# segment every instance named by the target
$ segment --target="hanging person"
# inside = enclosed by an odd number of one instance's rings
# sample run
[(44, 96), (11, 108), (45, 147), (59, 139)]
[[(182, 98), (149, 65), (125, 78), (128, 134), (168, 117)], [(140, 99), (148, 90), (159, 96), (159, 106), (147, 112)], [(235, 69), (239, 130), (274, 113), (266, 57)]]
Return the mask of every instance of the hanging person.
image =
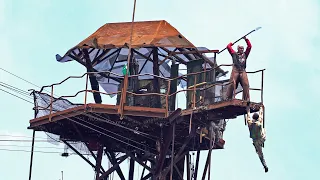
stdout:
[(259, 114), (258, 113), (254, 113), (251, 120), (250, 115), (250, 109), (251, 108), (247, 107), (247, 114), (246, 118), (250, 134), (250, 138), (253, 140), (253, 144), (261, 162), (264, 167), (266, 173), (267, 171), (268, 173), (268, 168), (266, 164), (262, 150), (262, 148), (266, 139), (266, 135), (265, 130), (262, 125), (263, 125), (263, 111), (262, 107), (260, 107)]
[(245, 37), (243, 37), (247, 45), (247, 47), (245, 51), (243, 46), (239, 45), (237, 49), (239, 51), (235, 52), (232, 48), (232, 45), (234, 45), (230, 42), (227, 46), (227, 48), (232, 58), (233, 62), (232, 72), (230, 78), (230, 84), (227, 91), (227, 99), (229, 100), (233, 99), (234, 90), (237, 89), (239, 82), (243, 88), (243, 100), (250, 101), (249, 88), (249, 83), (246, 71), (246, 67), (247, 59), (250, 53), (252, 46), (249, 40)]

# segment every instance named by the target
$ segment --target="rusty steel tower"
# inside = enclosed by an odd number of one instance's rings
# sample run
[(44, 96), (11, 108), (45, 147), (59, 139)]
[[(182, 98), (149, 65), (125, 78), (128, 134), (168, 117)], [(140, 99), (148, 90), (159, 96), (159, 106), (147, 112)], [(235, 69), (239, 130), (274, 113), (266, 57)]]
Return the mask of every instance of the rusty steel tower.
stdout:
[[(46, 132), (59, 135), (59, 139), (80, 156), (91, 166), (96, 170), (96, 180), (108, 179), (109, 174), (115, 171), (122, 180), (126, 179), (133, 180), (134, 164), (138, 162), (144, 169), (140, 179), (182, 179), (185, 172), (188, 180), (192, 179), (205, 178), (207, 171), (210, 177), (211, 150), (224, 149), (223, 133), (226, 125), (225, 119), (233, 119), (246, 113), (247, 102), (240, 99), (225, 100), (226, 89), (229, 84), (228, 80), (218, 79), (227, 74), (222, 68), (229, 65), (217, 65), (217, 55), (219, 51), (196, 47), (166, 21), (155, 21), (133, 22), (132, 41), (130, 41), (130, 30), (132, 23), (109, 23), (102, 26), (98, 30), (68, 51), (65, 55), (56, 57), (58, 62), (76, 61), (88, 70), (81, 76), (72, 76), (60, 82), (33, 91), (35, 106), (35, 118), (30, 121), (29, 129)], [(55, 96), (54, 89), (72, 78), (87, 78), (83, 89), (77, 92), (70, 92), (71, 96)], [(251, 112), (257, 112), (262, 105), (263, 77), (264, 69), (250, 73), (262, 73), (262, 79), (261, 88), (249, 90), (261, 90), (261, 100), (250, 103)], [(83, 143), (89, 151), (95, 162), (91, 162), (82, 155), (72, 142)], [(200, 152), (208, 154), (202, 176), (198, 174)], [(128, 157), (130, 161), (129, 176), (124, 175), (119, 165)], [(185, 108), (178, 108), (176, 96), (180, 93), (185, 95)], [(113, 166), (106, 170), (101, 159), (106, 155)], [(103, 103), (102, 96), (108, 96), (116, 99), (116, 104)], [(78, 96), (83, 96), (83, 102), (76, 104), (66, 99)], [(190, 161), (190, 152), (197, 152), (196, 160), (192, 169)], [(88, 103), (88, 96), (93, 97), (95, 103)], [(44, 89), (52, 90), (49, 94), (44, 93)], [(234, 94), (242, 92), (240, 86)], [(204, 55), (211, 52), (212, 58)]]

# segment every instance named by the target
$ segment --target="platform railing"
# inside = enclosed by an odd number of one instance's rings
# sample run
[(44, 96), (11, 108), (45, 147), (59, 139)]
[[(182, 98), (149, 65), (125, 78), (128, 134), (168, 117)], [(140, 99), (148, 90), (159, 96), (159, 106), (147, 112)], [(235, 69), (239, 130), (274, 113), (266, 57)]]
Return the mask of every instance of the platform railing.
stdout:
[[(95, 74), (112, 74), (119, 77), (125, 77), (123, 76), (109, 71), (99, 72), (89, 72), (85, 73), (81, 76), (70, 76), (58, 83), (50, 84), (52, 85), (43, 86), (39, 92), (42, 92), (46, 88), (50, 87), (51, 89), (50, 111), (49, 120), (51, 120), (52, 106), (54, 99), (59, 99), (76, 97), (79, 94), (85, 92), (84, 99), (84, 105), (86, 110), (87, 104), (87, 99), (88, 93), (97, 93), (105, 95), (113, 95), (117, 94), (124, 93), (130, 94), (136, 96), (149, 96), (153, 95), (160, 96), (165, 96), (165, 115), (168, 116), (169, 114), (169, 110), (168, 108), (170, 104), (169, 99), (170, 97), (179, 93), (184, 92), (192, 91), (192, 108), (196, 108), (196, 92), (199, 91), (201, 92), (209, 88), (213, 88), (217, 86), (222, 86), (223, 84), (216, 83), (205, 87), (206, 88), (198, 88), (207, 84), (208, 82), (197, 83), (197, 75), (195, 78), (194, 84), (190, 86), (185, 89), (174, 92), (170, 94), (170, 87), (173, 80), (183, 79), (190, 75), (194, 75), (203, 74), (211, 71), (215, 71), (218, 68), (224, 66), (232, 66), (232, 64), (223, 64), (211, 69), (199, 72), (191, 73), (180, 76), (173, 78), (169, 78), (163, 77), (148, 73), (144, 74), (132, 75), (128, 76), (128, 78), (143, 76), (149, 76), (156, 77), (162, 79), (168, 83), (167, 87), (167, 91), (165, 94), (152, 92), (152, 93), (139, 94), (132, 92), (128, 91), (124, 92), (123, 91), (119, 91), (108, 93), (100, 91), (92, 90), (88, 89), (88, 80), (90, 75)], [(66, 81), (70, 79), (78, 78), (82, 78), (86, 76), (85, 90), (78, 91), (75, 95), (71, 96), (61, 96), (58, 98), (54, 98), (54, 87), (60, 85)], [(252, 74), (261, 72), (262, 75), (261, 80), (261, 89), (254, 88), (250, 88), (250, 90), (256, 90), (261, 91), (261, 102), (263, 102), (263, 91), (264, 69), (252, 72), (247, 72), (248, 74)], [(124, 103), (122, 99), (119, 103)], [(123, 113), (120, 109), (119, 112)], [(231, 84), (228, 83), (224, 85)], [(241, 91), (236, 94), (241, 92)]]

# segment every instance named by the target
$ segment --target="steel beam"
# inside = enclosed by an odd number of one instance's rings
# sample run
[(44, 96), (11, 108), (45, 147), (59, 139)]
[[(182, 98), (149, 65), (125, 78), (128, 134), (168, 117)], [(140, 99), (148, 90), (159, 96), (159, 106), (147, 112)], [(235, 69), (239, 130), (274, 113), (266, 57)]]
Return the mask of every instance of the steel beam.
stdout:
[[(100, 180), (101, 180), (106, 177), (114, 171), (118, 169), (120, 164), (129, 156), (126, 155), (122, 156), (119, 160), (119, 162), (113, 164), (113, 166), (104, 173), (97, 179)], [(122, 179), (121, 176), (120, 178)]]

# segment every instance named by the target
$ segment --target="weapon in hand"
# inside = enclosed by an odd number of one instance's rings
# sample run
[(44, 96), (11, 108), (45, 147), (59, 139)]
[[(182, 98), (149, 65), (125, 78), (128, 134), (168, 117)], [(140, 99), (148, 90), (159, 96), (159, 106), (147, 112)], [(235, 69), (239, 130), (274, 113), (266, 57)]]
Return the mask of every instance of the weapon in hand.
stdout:
[[(263, 27), (257, 27), (257, 28), (251, 31), (237, 40), (238, 41), (233, 42), (233, 44), (237, 43), (239, 41), (244, 37), (245, 37), (250, 34), (262, 28)], [(219, 54), (225, 50), (227, 48), (225, 47), (224, 49), (218, 52), (218, 54)]]

